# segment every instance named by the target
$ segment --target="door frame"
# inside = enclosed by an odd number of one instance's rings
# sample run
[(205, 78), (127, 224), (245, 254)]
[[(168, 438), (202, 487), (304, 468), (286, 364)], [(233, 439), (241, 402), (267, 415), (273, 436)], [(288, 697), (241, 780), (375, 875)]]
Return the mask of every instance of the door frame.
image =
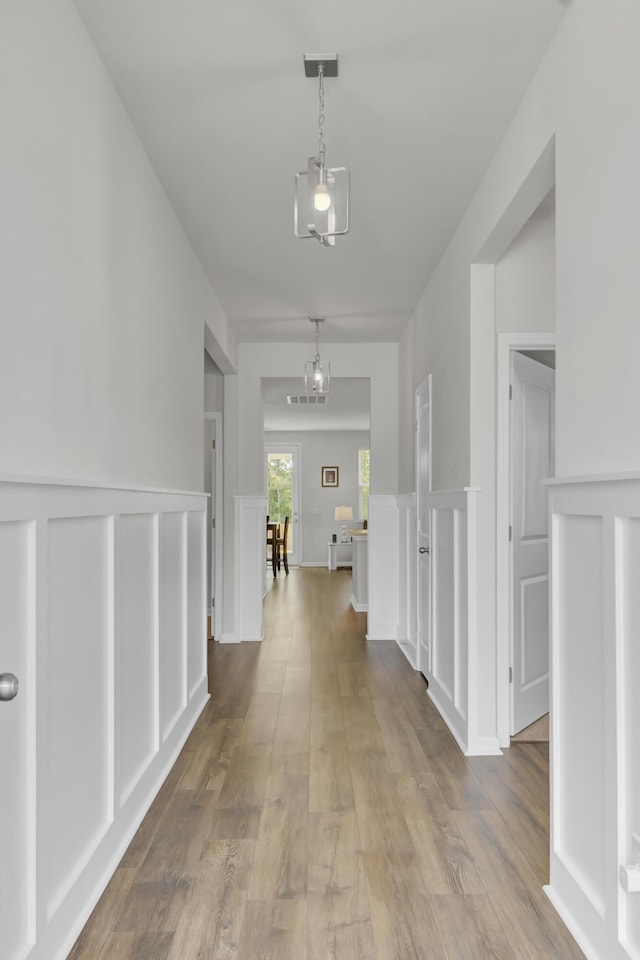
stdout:
[[(205, 422), (214, 422), (216, 442), (215, 474), (212, 478), (215, 490), (215, 501), (211, 502), (212, 509), (211, 514), (216, 520), (216, 534), (214, 547), (213, 582), (207, 584), (207, 609), (212, 619), (212, 630), (214, 638), (218, 640), (222, 637), (223, 627), (223, 542), (224, 511), (223, 504), (223, 416), (221, 412), (203, 414)], [(212, 585), (214, 589), (213, 593), (216, 602), (212, 610), (210, 603)]]
[(556, 350), (556, 337), (554, 332), (528, 333), (505, 333), (497, 333), (496, 384), (496, 562), (496, 624), (497, 728), (500, 747), (508, 747), (510, 743), (511, 715), (511, 702), (509, 672), (511, 660), (511, 634), (510, 625), (511, 603), (511, 564), (509, 534), (510, 512), (510, 477), (511, 473), (510, 442), (510, 399), (509, 394), (512, 351)]
[(295, 488), (295, 499), (297, 510), (292, 512), (290, 522), (292, 529), (292, 536), (296, 537), (296, 548), (294, 566), (301, 566), (301, 546), (302, 538), (301, 507), (302, 485), (301, 479), (302, 465), (302, 445), (299, 441), (289, 443), (265, 441), (263, 450), (264, 464), (263, 482), (264, 486), (264, 496), (268, 499), (267, 456), (269, 452), (277, 453), (290, 451), (295, 448), (294, 452), (297, 459), (297, 470), (294, 478)]
[[(429, 432), (428, 447), (428, 481), (426, 495), (430, 494), (432, 489), (432, 375), (430, 372), (421, 382), (414, 392), (414, 462), (416, 497), (416, 550), (419, 546), (418, 541), (420, 525), (419, 467), (418, 452), (418, 417), (420, 400), (426, 394), (428, 401), (428, 428)], [(415, 559), (416, 568), (416, 669), (426, 677), (431, 669), (431, 664), (421, 664), (421, 626), (420, 613), (421, 609), (420, 582), (420, 561), (417, 552)], [(432, 559), (429, 555), (429, 574), (427, 588), (428, 620), (426, 627), (428, 634), (428, 643), (430, 654), (431, 650), (432, 625), (431, 620), (431, 595)], [(429, 519), (429, 542), (430, 538), (430, 517)]]

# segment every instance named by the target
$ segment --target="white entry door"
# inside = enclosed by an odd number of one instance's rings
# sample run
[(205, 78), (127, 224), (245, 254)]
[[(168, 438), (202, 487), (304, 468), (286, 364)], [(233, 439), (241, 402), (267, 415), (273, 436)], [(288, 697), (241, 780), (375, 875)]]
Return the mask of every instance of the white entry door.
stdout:
[(554, 475), (555, 371), (517, 352), (512, 352), (510, 440), (511, 453), (512, 627), (512, 714), (511, 735), (515, 734), (549, 711), (549, 549), (547, 491), (541, 481)]
[(417, 669), (425, 675), (431, 671), (430, 650), (430, 544), (429, 495), (431, 489), (431, 376), (416, 390), (416, 487), (418, 570), (417, 597), (418, 608), (417, 627)]
[[(35, 572), (32, 568), (34, 530), (26, 523), (0, 522), (0, 676), (0, 755), (3, 769), (0, 778), (0, 956), (5, 960), (22, 960), (27, 955), (33, 930), (33, 856), (34, 828), (33, 765), (35, 761), (33, 739), (33, 716), (29, 716), (33, 695), (33, 679), (29, 674), (33, 628), (32, 594)], [(18, 679), (18, 692), (15, 696), (11, 675)]]
[(300, 448), (300, 443), (289, 444), (265, 444), (265, 482), (270, 522), (284, 524), (287, 514), (290, 518), (287, 547), (288, 564), (296, 567), (299, 563), (299, 542), (300, 538), (299, 519)]

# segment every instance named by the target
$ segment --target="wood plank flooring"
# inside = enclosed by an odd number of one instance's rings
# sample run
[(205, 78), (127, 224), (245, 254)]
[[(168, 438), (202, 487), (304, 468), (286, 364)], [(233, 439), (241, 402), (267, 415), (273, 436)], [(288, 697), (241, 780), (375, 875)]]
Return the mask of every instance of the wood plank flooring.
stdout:
[(394, 642), (365, 641), (366, 616), (350, 609), (351, 572), (309, 568), (276, 578), (265, 600), (265, 641), (261, 644), (209, 645), (211, 699), (68, 959), (73, 960), (484, 960), (578, 960), (583, 956), (541, 889), (548, 880), (548, 744), (514, 744), (504, 757), (465, 759), (427, 697), (425, 680), (413, 672)]

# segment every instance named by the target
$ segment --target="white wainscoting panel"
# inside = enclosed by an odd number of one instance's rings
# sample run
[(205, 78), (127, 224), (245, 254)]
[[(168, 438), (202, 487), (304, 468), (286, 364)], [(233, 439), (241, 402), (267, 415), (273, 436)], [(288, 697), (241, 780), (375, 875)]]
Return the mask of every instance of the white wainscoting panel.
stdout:
[(206, 579), (207, 568), (206, 555), (206, 529), (203, 525), (201, 514), (191, 510), (187, 515), (186, 611), (187, 615), (187, 639), (186, 644), (187, 666), (187, 686), (188, 700), (194, 696), (207, 669), (206, 654), (206, 645), (200, 642), (206, 631), (207, 588)]
[(640, 832), (640, 752), (638, 748), (640, 669), (640, 606), (638, 586), (640, 579), (640, 476), (608, 477), (550, 481), (552, 666), (551, 673), (551, 775), (552, 827), (549, 896), (590, 960), (640, 960), (640, 893), (627, 893), (620, 872), (632, 864), (632, 835)]
[(556, 539), (559, 566), (557, 572), (563, 590), (556, 597), (559, 632), (555, 680), (562, 692), (554, 716), (556, 736), (554, 744), (558, 757), (558, 786), (563, 798), (555, 839), (556, 851), (574, 875), (580, 877), (581, 887), (601, 916), (605, 911), (605, 786), (604, 669), (603, 524), (601, 516), (566, 516), (557, 518)]
[(458, 491), (434, 491), (428, 494), (431, 538), (431, 629), (432, 665), (427, 677), (429, 684), (429, 694), (464, 752), (495, 752), (493, 747), (479, 749), (474, 713), (469, 710), (470, 691), (469, 685), (475, 678), (469, 667), (476, 653), (472, 640), (475, 636), (471, 615), (474, 610), (472, 590), (476, 581), (469, 569), (475, 562), (475, 554), (469, 550), (469, 543), (475, 543), (473, 527), (475, 520), (475, 491), (466, 489)]
[(417, 534), (416, 497), (414, 493), (399, 495), (397, 499), (398, 507), (398, 613), (397, 642), (410, 663), (415, 669), (417, 662), (417, 581), (416, 565), (417, 555)]
[(104, 517), (74, 517), (48, 521), (48, 633), (45, 651), (47, 682), (40, 699), (44, 714), (43, 736), (46, 756), (45, 789), (47, 800), (43, 827), (46, 844), (42, 852), (46, 863), (47, 915), (51, 917), (89, 860), (113, 818), (113, 578), (113, 519)]
[(34, 854), (32, 841), (35, 831), (34, 777), (35, 682), (34, 659), (35, 611), (35, 524), (28, 521), (0, 522), (0, 673), (12, 673), (19, 678), (20, 688), (18, 698), (0, 704), (0, 754), (3, 770), (0, 786), (0, 941), (3, 958), (18, 960), (26, 955), (35, 924)]
[(206, 702), (205, 555), (206, 496), (180, 492), (108, 488), (67, 482), (0, 480), (0, 672), (15, 672), (21, 684), (16, 700), (0, 704), (0, 752), (12, 773), (0, 787), (0, 950), (3, 960), (64, 960)]
[(119, 601), (117, 612), (116, 685), (118, 695), (116, 721), (117, 793), (120, 805), (124, 804), (159, 748), (159, 697), (158, 534), (159, 518), (155, 514), (122, 515), (119, 520), (119, 546), (117, 562), (119, 573)]
[[(476, 537), (476, 488), (429, 492), (427, 496), (430, 524), (431, 667), (424, 670), (428, 683), (428, 693), (463, 751), (469, 755), (493, 755), (501, 753), (497, 736), (481, 734), (478, 713), (478, 656), (476, 625), (476, 588), (478, 556)], [(416, 501), (415, 494), (370, 497), (369, 538), (370, 577), (368, 639), (395, 638), (412, 666), (416, 667), (417, 621), (417, 581), (418, 571)]]
[(437, 682), (448, 701), (455, 705), (455, 675), (461, 655), (466, 655), (466, 646), (461, 650), (460, 623), (456, 603), (459, 548), (456, 537), (460, 526), (456, 510), (444, 508), (431, 509), (431, 517), (432, 609), (432, 667), (433, 679)]
[(186, 552), (186, 514), (182, 512), (165, 513), (160, 520), (160, 552), (159, 557), (160, 579), (160, 721), (162, 741), (167, 739), (185, 706), (187, 696), (186, 673), (186, 589), (187, 575)]
[(368, 609), (367, 636), (368, 640), (387, 639), (398, 639), (398, 602), (399, 552), (398, 548), (399, 540), (398, 530), (399, 520), (397, 495), (370, 495), (368, 505)]

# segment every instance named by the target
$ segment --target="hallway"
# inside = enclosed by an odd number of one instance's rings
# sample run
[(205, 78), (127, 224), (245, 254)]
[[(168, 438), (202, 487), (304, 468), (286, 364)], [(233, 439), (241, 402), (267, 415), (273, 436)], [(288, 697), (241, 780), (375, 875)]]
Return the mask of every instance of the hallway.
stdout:
[(68, 960), (331, 960), (543, 960), (577, 960), (583, 957), (541, 889), (548, 880), (548, 744), (515, 745), (502, 757), (464, 759), (426, 695), (424, 679), (414, 673), (393, 641), (365, 641), (366, 616), (350, 609), (351, 573), (307, 567), (277, 578), (265, 600), (265, 641), (261, 644), (209, 645), (210, 700)]

